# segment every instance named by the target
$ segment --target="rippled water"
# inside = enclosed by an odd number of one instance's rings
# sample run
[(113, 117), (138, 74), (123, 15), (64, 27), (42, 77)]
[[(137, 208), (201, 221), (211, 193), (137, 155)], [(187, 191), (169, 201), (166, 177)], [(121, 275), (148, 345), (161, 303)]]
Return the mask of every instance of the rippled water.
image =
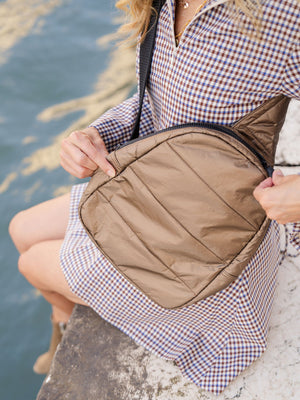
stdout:
[(0, 304), (0, 400), (31, 400), (35, 398), (43, 379), (33, 373), (32, 366), (37, 356), (47, 348), (50, 332), (50, 308), (17, 271), (18, 254), (8, 236), (7, 229), (9, 221), (16, 212), (64, 192), (75, 180), (58, 166), (58, 142), (66, 132), (85, 126), (113, 104), (128, 96), (134, 85), (133, 59), (132, 50), (120, 56), (118, 65), (111, 60), (112, 44), (104, 38), (99, 45), (98, 38), (116, 31), (113, 21), (116, 16), (113, 0), (47, 0), (9, 0), (0, 2), (0, 131), (1, 139), (0, 156), (1, 242), (0, 292), (3, 298)]

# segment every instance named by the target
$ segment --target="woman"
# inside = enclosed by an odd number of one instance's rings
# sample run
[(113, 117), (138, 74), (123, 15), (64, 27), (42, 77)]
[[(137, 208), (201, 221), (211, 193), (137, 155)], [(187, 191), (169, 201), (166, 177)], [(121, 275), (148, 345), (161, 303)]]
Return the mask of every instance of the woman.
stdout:
[[(273, 222), (258, 250), (239, 278), (224, 290), (197, 303), (179, 310), (166, 310), (155, 304), (124, 279), (90, 241), (79, 221), (77, 209), (85, 184), (73, 187), (72, 193), (46, 202), (18, 214), (10, 223), (10, 233), (20, 254), (19, 269), (29, 282), (38, 289), (52, 306), (53, 335), (50, 350), (38, 359), (34, 368), (39, 373), (47, 373), (56, 346), (60, 339), (59, 323), (67, 323), (75, 303), (89, 305), (104, 318), (128, 334), (137, 342), (156, 354), (168, 360), (174, 360), (184, 375), (206, 390), (218, 394), (246, 367), (264, 352), (279, 260), (279, 235), (277, 223), (294, 222), (293, 242), (300, 247), (300, 175), (284, 177), (279, 170), (256, 188), (254, 195)], [(151, 73), (143, 106), (140, 129), (142, 136), (173, 125), (198, 121), (231, 124), (270, 98), (280, 94), (300, 100), (300, 3), (296, 0), (272, 1), (244, 0), (167, 0), (160, 13)], [(61, 165), (71, 174), (80, 178), (91, 176), (98, 166), (111, 177), (115, 172), (105, 157), (116, 145), (129, 139), (138, 109), (138, 98), (137, 94), (103, 115), (89, 127), (81, 131), (73, 132), (63, 141), (61, 151)], [(148, 24), (152, 0), (120, 0), (116, 6), (128, 10), (133, 22), (127, 26), (140, 36)]]

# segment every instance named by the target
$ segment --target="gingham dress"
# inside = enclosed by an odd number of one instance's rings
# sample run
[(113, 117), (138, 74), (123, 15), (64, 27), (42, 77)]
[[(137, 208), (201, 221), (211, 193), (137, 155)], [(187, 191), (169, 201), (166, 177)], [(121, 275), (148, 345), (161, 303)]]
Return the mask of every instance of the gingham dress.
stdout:
[[(228, 287), (215, 295), (190, 306), (177, 310), (166, 310), (155, 304), (122, 277), (89, 239), (78, 218), (78, 203), (86, 184), (73, 186), (71, 198), (70, 219), (61, 253), (61, 266), (72, 291), (86, 302), (102, 317), (126, 333), (139, 344), (159, 356), (169, 360), (174, 360), (184, 375), (205, 390), (218, 394), (245, 368), (265, 351), (269, 319), (274, 295), (279, 259), (279, 235), (277, 223), (272, 223), (260, 247), (239, 278)], [(141, 136), (173, 125), (197, 121), (230, 124), (272, 97), (281, 93), (300, 100), (300, 3), (296, 0), (262, 1), (263, 16), (261, 26), (262, 37), (259, 41), (251, 35), (251, 26), (241, 14), (243, 24), (239, 27), (233, 18), (233, 4), (225, 0), (210, 0), (195, 17), (183, 33), (178, 47), (176, 48), (173, 29), (175, 12), (174, 0), (166, 0), (160, 15), (149, 83), (145, 97), (141, 120)], [(104, 114), (91, 125), (98, 129), (110, 152), (117, 144), (126, 141), (130, 136), (138, 108), (138, 94)], [(300, 224), (294, 224), (293, 243), (300, 248)]]

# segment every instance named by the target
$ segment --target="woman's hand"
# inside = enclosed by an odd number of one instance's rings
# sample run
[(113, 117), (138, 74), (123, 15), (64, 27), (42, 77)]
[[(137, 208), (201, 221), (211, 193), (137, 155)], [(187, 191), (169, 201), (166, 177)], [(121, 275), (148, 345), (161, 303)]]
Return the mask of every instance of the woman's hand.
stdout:
[(300, 221), (300, 175), (294, 175), (284, 176), (280, 170), (275, 170), (271, 178), (267, 178), (257, 186), (253, 193), (255, 198), (259, 202), (269, 218), (275, 220), (282, 225), (291, 222), (296, 222)]
[(94, 172), (94, 171), (100, 167), (106, 174), (112, 177), (115, 175), (115, 171), (111, 164), (105, 159), (108, 153), (104, 143), (97, 129), (93, 127), (89, 127), (80, 131), (75, 131), (62, 141), (60, 154), (61, 166), (72, 175), (78, 178), (85, 178), (91, 176)]

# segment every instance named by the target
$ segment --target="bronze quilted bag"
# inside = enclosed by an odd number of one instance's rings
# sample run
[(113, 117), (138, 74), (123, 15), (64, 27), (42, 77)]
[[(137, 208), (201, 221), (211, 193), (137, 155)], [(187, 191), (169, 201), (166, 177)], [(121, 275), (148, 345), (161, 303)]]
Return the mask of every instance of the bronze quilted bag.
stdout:
[[(107, 158), (117, 171), (115, 178), (110, 178), (101, 170), (96, 171), (83, 195), (79, 209), (80, 218), (90, 238), (120, 273), (153, 301), (166, 308), (175, 308), (185, 306), (211, 295), (226, 287), (238, 276), (254, 254), (264, 237), (270, 222), (252, 194), (255, 187), (272, 173), (272, 166), (278, 134), (283, 122), (288, 102), (282, 95), (263, 105), (231, 127), (206, 124), (188, 124), (174, 127), (131, 141), (109, 154)], [(140, 112), (147, 76), (144, 72), (140, 92)], [(148, 69), (142, 51), (146, 51), (150, 59), (149, 42), (153, 45), (147, 34), (148, 43), (141, 51), (142, 60)], [(133, 137), (138, 137), (138, 121)]]

